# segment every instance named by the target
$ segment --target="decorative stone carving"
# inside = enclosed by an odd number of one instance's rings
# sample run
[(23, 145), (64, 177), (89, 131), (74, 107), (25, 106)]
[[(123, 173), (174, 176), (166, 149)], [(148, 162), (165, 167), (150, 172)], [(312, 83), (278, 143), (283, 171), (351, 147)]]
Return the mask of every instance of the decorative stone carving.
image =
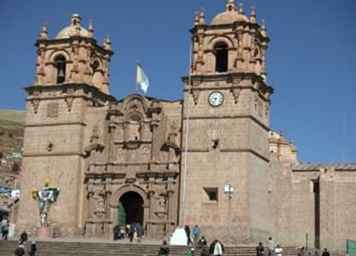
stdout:
[(199, 98), (200, 94), (200, 91), (198, 90), (192, 90), (191, 94), (192, 93), (193, 100), (195, 105), (199, 104), (198, 103)]
[(106, 213), (106, 209), (105, 205), (106, 195), (105, 189), (102, 185), (90, 184), (88, 188), (89, 192), (88, 197), (88, 203), (89, 211), (88, 213), (89, 217), (94, 218), (104, 218)]
[(40, 103), (40, 100), (38, 99), (31, 99), (30, 101), (33, 107), (35, 115), (36, 113), (37, 115), (39, 107)]
[(241, 88), (233, 88), (232, 90), (231, 88), (232, 96), (233, 94), (235, 104), (237, 104), (240, 96), (241, 90)]
[(68, 96), (70, 97), (65, 97), (65, 99), (64, 99), (67, 105), (68, 112), (71, 112), (74, 100), (74, 97)]

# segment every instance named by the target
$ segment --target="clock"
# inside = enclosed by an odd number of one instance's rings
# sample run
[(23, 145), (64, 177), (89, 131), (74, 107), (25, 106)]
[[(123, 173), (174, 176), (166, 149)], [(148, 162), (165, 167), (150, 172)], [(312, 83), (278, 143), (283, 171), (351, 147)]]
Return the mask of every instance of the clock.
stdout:
[(222, 93), (218, 91), (214, 91), (210, 93), (208, 100), (209, 104), (214, 107), (217, 107), (222, 105), (224, 101), (224, 97), (223, 93)]

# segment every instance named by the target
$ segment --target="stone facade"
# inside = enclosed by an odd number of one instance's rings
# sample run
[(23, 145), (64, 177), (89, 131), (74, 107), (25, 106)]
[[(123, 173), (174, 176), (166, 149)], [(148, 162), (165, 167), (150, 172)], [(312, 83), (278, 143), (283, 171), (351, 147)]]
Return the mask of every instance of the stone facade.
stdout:
[[(62, 30), (55, 39), (48, 39), (47, 27), (43, 27), (36, 45), (38, 49), (36, 84), (27, 88), (27, 111), (24, 140), (23, 173), (21, 177), (21, 201), (16, 229), (36, 230), (39, 224), (38, 206), (31, 197), (31, 189), (41, 187), (46, 178), (61, 191), (58, 201), (50, 210), (49, 219), (52, 231), (60, 235), (112, 238), (114, 227), (123, 215), (128, 223), (141, 222), (148, 237), (161, 238), (170, 233), (177, 225), (198, 224), (209, 239), (218, 238), (228, 243), (248, 244), (266, 240), (270, 234), (284, 245), (305, 245), (305, 233), (309, 233), (310, 246), (344, 247), (344, 240), (356, 236), (356, 228), (351, 221), (355, 214), (354, 177), (355, 165), (344, 168), (329, 166), (308, 167), (298, 163), (296, 147), (281, 135), (270, 130), (269, 124), (272, 89), (267, 83), (266, 56), (269, 40), (265, 25), (257, 23), (254, 8), (249, 16), (232, 0), (228, 0), (224, 11), (207, 24), (203, 12), (197, 12), (192, 31), (192, 60), (190, 74), (184, 77), (184, 93), (182, 101), (170, 101), (133, 94), (117, 101), (109, 92), (109, 63), (113, 54), (110, 40), (106, 38), (102, 46), (96, 42), (92, 23), (88, 29), (82, 28), (80, 15), (73, 15), (70, 25)], [(120, 205), (125, 209), (125, 216), (118, 210)]]

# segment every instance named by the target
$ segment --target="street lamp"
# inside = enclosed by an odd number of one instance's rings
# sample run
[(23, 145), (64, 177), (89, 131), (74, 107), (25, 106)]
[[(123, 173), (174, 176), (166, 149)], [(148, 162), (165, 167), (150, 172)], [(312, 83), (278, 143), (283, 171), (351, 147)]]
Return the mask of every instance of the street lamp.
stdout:
[(228, 196), (229, 200), (233, 199), (232, 198), (233, 192), (234, 194), (234, 189), (231, 184), (225, 184), (224, 187), (224, 194)]

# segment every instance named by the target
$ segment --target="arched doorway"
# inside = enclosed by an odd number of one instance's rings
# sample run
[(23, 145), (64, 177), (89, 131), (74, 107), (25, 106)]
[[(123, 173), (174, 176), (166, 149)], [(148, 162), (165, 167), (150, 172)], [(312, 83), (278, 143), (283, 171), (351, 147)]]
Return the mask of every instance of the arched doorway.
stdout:
[[(128, 192), (127, 192), (120, 197), (119, 202), (118, 213), (118, 217), (119, 219), (123, 217), (124, 215), (125, 220), (125, 224), (127, 224), (140, 223), (143, 227), (144, 215), (144, 207), (143, 209), (144, 202), (143, 198), (137, 193), (132, 191)], [(122, 207), (119, 207), (121, 203)]]

